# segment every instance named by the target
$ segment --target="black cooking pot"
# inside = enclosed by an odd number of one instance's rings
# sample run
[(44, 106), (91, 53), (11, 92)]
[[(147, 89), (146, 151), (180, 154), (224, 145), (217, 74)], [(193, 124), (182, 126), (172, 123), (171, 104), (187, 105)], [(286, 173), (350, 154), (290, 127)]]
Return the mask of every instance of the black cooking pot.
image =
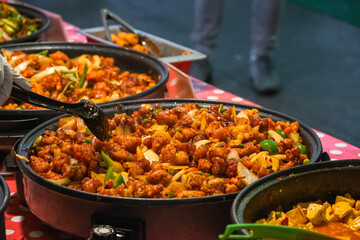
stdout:
[[(30, 210), (41, 220), (53, 227), (69, 233), (83, 237), (87, 237), (91, 229), (92, 223), (101, 224), (134, 223), (129, 227), (133, 229), (145, 226), (141, 233), (145, 232), (146, 239), (216, 239), (218, 234), (222, 232), (226, 224), (230, 223), (230, 206), (237, 193), (197, 198), (181, 199), (146, 199), (111, 197), (74, 190), (51, 182), (37, 175), (25, 161), (16, 157), (17, 164), (21, 171), (18, 180), (18, 191), (23, 190), (24, 199), (19, 199), (26, 202)], [(189, 102), (197, 102), (206, 107), (221, 102), (213, 101), (186, 99), (155, 99), (151, 100), (128, 101), (121, 104), (105, 104), (103, 110), (108, 117), (112, 117), (115, 113), (124, 112), (129, 114), (139, 109), (141, 105), (145, 103), (152, 104), (159, 103), (165, 108), (171, 108)], [(15, 148), (15, 153), (28, 157), (28, 151), (37, 137), (43, 134), (45, 129), (56, 130), (59, 116), (42, 124), (24, 136)], [(301, 136), (308, 149), (310, 162), (314, 162), (319, 159), (322, 152), (321, 142), (315, 133), (307, 126), (299, 121)], [(261, 117), (269, 117), (276, 121), (297, 121), (293, 118), (271, 110), (240, 104), (222, 102), (225, 108), (235, 105), (237, 112), (246, 108), (257, 108)], [(103, 220), (98, 220), (97, 215), (106, 216)], [(144, 239), (137, 235), (134, 239)], [(111, 218), (118, 219), (114, 223)], [(138, 229), (132, 232), (139, 232)]]
[(337, 195), (343, 195), (349, 192), (353, 198), (360, 199), (360, 160), (337, 160), (339, 161), (324, 162), (301, 166), (285, 170), (265, 177), (253, 183), (240, 192), (233, 203), (231, 213), (233, 222), (238, 223), (253, 223), (259, 219), (266, 218), (271, 211), (276, 210), (280, 205), (285, 212), (292, 209), (294, 205), (300, 202), (304, 202), (315, 201), (319, 199), (323, 201), (334, 202)]
[(6, 239), (5, 228), (5, 221), (4, 214), (7, 207), (10, 195), (9, 189), (7, 184), (4, 178), (0, 175), (0, 239)]
[(22, 42), (26, 42), (35, 41), (41, 39), (42, 34), (50, 27), (50, 18), (44, 13), (28, 5), (27, 5), (20, 3), (5, 3), (17, 9), (19, 13), (33, 19), (33, 18), (37, 18), (41, 20), (41, 26), (39, 30), (29, 35), (24, 37), (18, 38), (8, 41), (0, 42), (0, 45), (10, 44)]
[[(37, 53), (48, 49), (50, 54), (57, 51), (62, 51), (71, 58), (84, 54), (101, 55), (101, 56), (110, 57), (115, 59), (115, 65), (119, 67), (121, 72), (126, 71), (137, 73), (145, 73), (150, 75), (157, 83), (155, 86), (140, 93), (113, 101), (111, 103), (134, 99), (151, 98), (159, 98), (164, 97), (165, 84), (168, 80), (169, 74), (165, 65), (159, 60), (148, 55), (136, 51), (128, 50), (110, 46), (94, 44), (68, 43), (25, 43), (21, 44), (4, 45), (3, 48), (15, 51), (22, 51), (28, 53)], [(36, 126), (45, 121), (58, 115), (56, 111), (45, 109), (39, 109), (37, 110), (0, 110), (0, 142), (11, 142), (6, 149), (11, 149), (11, 147), (17, 139), (19, 135), (23, 135)], [(106, 103), (99, 103), (100, 107)]]

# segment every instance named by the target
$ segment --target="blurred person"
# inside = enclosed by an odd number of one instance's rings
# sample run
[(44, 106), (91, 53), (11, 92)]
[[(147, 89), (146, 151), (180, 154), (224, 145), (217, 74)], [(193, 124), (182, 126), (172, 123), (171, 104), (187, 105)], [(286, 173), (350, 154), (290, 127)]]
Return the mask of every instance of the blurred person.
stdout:
[[(280, 86), (280, 81), (279, 76), (275, 69), (270, 56), (270, 52), (274, 49), (277, 40), (276, 33), (282, 0), (252, 0), (251, 21), (251, 47), (249, 56), (250, 64), (249, 70), (251, 80), (256, 91), (261, 93), (276, 92)], [(191, 39), (194, 44), (195, 49), (205, 54), (209, 57), (204, 60), (193, 62), (191, 66), (190, 75), (207, 82), (211, 81), (212, 66), (211, 63), (213, 52), (216, 45), (216, 40), (219, 34), (223, 18), (225, 6), (225, 0), (195, 0), (195, 22), (193, 31), (191, 35)]]
[(1, 54), (0, 55), (0, 106), (3, 105), (10, 96), (12, 90), (12, 86), (14, 82), (15, 83), (26, 90), (27, 90), (31, 91), (32, 87), (31, 83), (22, 79), (19, 73), (14, 70)]

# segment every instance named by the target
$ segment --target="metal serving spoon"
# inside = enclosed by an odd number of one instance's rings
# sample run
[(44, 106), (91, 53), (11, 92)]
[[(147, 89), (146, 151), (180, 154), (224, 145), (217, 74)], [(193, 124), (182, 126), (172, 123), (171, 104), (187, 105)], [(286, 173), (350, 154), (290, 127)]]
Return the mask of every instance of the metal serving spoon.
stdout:
[[(20, 87), (14, 83), (12, 88), (11, 97), (24, 102), (32, 104), (37, 106), (54, 110), (61, 112), (68, 113), (78, 116), (82, 118), (89, 129), (97, 138), (103, 141), (107, 140), (109, 136), (109, 128), (107, 119), (103, 111), (97, 106), (93, 102), (86, 100), (81, 100), (80, 102), (72, 104), (58, 101), (35, 93), (31, 91), (28, 91)], [(14, 76), (17, 78), (24, 78), (14, 70), (14, 74), (20, 76)]]
[(102, 20), (106, 35), (107, 39), (112, 42), (111, 34), (107, 22), (108, 18), (116, 22), (121, 25), (124, 29), (126, 31), (130, 33), (134, 33), (134, 34), (138, 35), (141, 45), (146, 46), (150, 54), (154, 55), (156, 57), (161, 57), (161, 54), (159, 49), (155, 43), (147, 37), (143, 35), (136, 29), (129, 24), (124, 20), (117, 15), (110, 11), (110, 10), (104, 8), (100, 10)]
[[(226, 227), (225, 233), (219, 236), (219, 239), (270, 239), (293, 240), (301, 240), (305, 239), (318, 240), (335, 240), (338, 238), (331, 237), (320, 233), (299, 228), (284, 226), (277, 225), (257, 224), (246, 223), (244, 224), (231, 224)], [(249, 235), (231, 234), (236, 231), (240, 231), (241, 230), (251, 230), (251, 233)]]

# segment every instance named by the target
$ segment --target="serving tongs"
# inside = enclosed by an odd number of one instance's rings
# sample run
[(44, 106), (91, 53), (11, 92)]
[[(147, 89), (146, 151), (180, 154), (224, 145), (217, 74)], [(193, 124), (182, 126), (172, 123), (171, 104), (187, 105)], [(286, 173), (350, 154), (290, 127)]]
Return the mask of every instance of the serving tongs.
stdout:
[[(233, 224), (227, 225), (226, 229), (224, 234), (219, 235), (219, 239), (225, 240), (226, 239), (270, 239), (293, 240), (301, 240), (305, 239), (318, 240), (336, 240), (336, 238), (312, 231), (299, 228), (285, 226), (279, 225), (257, 224), (249, 223), (242, 224)], [(232, 234), (236, 231), (240, 231), (245, 230), (249, 231), (250, 229), (250, 234), (245, 235), (239, 234)]]
[[(58, 101), (35, 93), (31, 91), (26, 90), (14, 83), (12, 88), (11, 97), (21, 101), (41, 107), (51, 109), (60, 112), (69, 113), (78, 116), (83, 119), (86, 125), (93, 134), (99, 139), (103, 141), (107, 140), (109, 136), (109, 128), (107, 119), (103, 111), (97, 106), (93, 102), (86, 100), (81, 100), (80, 102), (72, 104)], [(19, 73), (17, 77), (23, 78)]]
[(139, 39), (140, 44), (146, 47), (147, 47), (148, 50), (150, 54), (156, 57), (161, 57), (161, 54), (159, 49), (155, 43), (147, 37), (140, 33), (137, 29), (133, 27), (128, 23), (117, 15), (105, 8), (104, 8), (100, 10), (100, 12), (107, 40), (111, 41), (112, 43), (111, 33), (108, 25), (107, 20), (110, 19), (121, 25), (124, 30), (129, 33), (133, 33), (137, 35)]

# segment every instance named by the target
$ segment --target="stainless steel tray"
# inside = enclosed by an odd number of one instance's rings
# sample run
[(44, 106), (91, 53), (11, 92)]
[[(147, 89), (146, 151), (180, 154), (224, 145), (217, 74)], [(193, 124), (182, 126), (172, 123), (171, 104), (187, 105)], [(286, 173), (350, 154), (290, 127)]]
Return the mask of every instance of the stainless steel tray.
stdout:
[[(169, 63), (190, 62), (206, 58), (206, 55), (197, 51), (178, 44), (172, 42), (167, 40), (153, 35), (139, 30), (140, 33), (146, 36), (152, 40), (156, 44), (160, 50), (162, 56), (161, 59), (165, 62)], [(97, 27), (93, 28), (81, 29), (78, 32), (86, 36), (89, 42), (98, 42), (109, 45), (118, 46), (114, 43), (110, 41), (106, 40), (106, 36), (105, 34), (104, 27)], [(122, 30), (120, 26), (113, 25), (109, 26), (110, 32), (116, 34)], [(187, 52), (189, 54), (183, 54)]]

